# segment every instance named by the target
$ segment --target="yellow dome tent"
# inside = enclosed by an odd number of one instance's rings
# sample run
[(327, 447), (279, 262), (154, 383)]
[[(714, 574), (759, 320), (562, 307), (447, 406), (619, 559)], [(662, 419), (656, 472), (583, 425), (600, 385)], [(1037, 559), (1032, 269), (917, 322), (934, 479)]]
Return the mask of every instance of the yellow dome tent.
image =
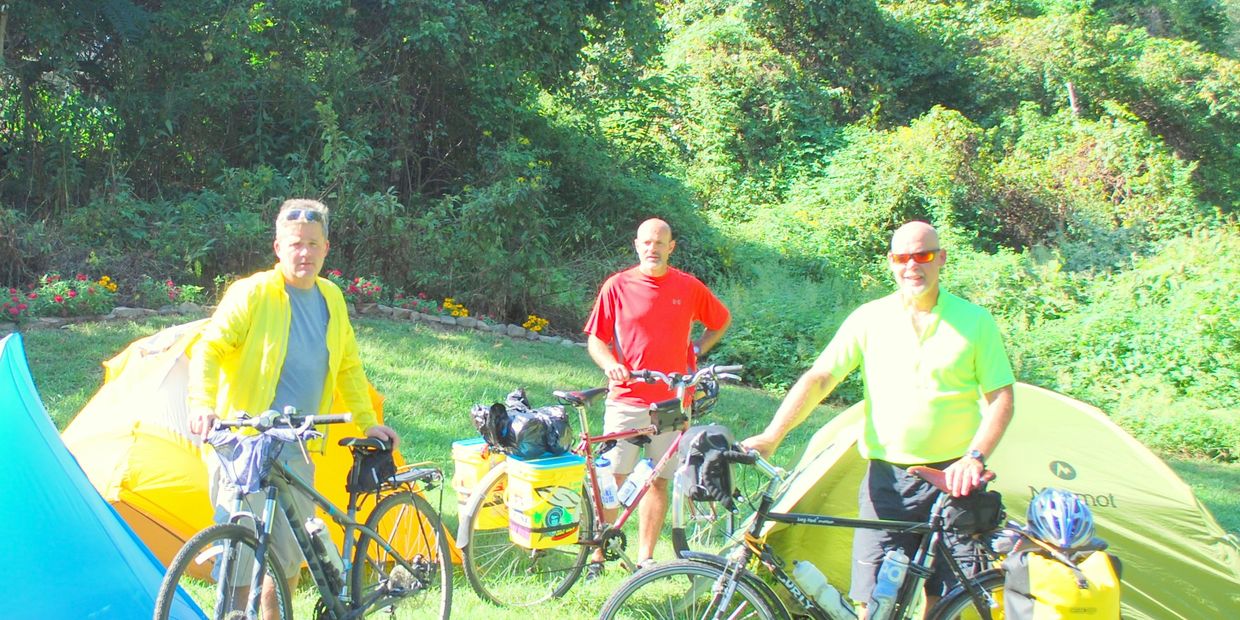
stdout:
[[(166, 566), (186, 539), (212, 523), (213, 511), (208, 498), (206, 469), (198, 438), (192, 438), (188, 430), (186, 398), (188, 359), (185, 355), (207, 320), (174, 326), (131, 343), (122, 353), (104, 363), (104, 384), (61, 435), (64, 442), (82, 466), (94, 486)], [(335, 444), (338, 438), (362, 434), (355, 424), (325, 426), (330, 433), (322, 453), (310, 452), (316, 467), (315, 488), (339, 507), (348, 501), (344, 483), (352, 462), (350, 451)], [(331, 526), (338, 545), (344, 535), (329, 517), (320, 514)], [(382, 397), (372, 389), (371, 396), (382, 421)]]
[[(1009, 517), (1023, 521), (1031, 495), (1051, 485), (1080, 495), (1091, 507), (1101, 536), (1123, 563), (1122, 616), (1129, 620), (1158, 620), (1212, 618), (1240, 618), (1240, 541), (1222, 528), (1192, 492), (1165, 463), (1112, 422), (1097, 408), (1048, 390), (1024, 384), (1015, 385), (1016, 415), (988, 465), (999, 476), (990, 487), (1002, 493)], [(827, 423), (811, 440), (774, 511), (857, 516), (857, 492), (865, 467), (856, 447), (862, 412), (857, 404)], [(841, 591), (847, 591), (853, 530), (833, 527), (779, 527), (772, 528), (768, 539), (785, 560), (812, 560)]]

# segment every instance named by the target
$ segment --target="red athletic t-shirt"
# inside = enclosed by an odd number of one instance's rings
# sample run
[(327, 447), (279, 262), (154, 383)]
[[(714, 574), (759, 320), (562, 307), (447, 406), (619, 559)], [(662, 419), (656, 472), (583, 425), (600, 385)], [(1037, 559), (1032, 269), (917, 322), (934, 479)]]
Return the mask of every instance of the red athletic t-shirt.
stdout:
[[(613, 275), (603, 285), (584, 330), (612, 347), (618, 360), (631, 370), (640, 369), (655, 370), (666, 373), (691, 371), (697, 366), (690, 341), (690, 328), (695, 319), (710, 329), (719, 329), (729, 321), (729, 311), (701, 281), (688, 273), (672, 268), (662, 277), (647, 276), (634, 267)], [(662, 382), (651, 383), (637, 382), (620, 383), (612, 382), (608, 399), (642, 406), (676, 397), (674, 391)]]

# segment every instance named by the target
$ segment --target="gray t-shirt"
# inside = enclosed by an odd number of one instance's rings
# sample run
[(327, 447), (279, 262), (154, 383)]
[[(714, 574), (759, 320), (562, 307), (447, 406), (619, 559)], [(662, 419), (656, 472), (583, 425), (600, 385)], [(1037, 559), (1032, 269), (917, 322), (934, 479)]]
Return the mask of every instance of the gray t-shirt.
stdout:
[(291, 304), (291, 319), (287, 350), (271, 409), (282, 411), (285, 406), (292, 405), (302, 414), (319, 414), (319, 406), (329, 365), (329, 358), (326, 342), (326, 334), (329, 316), (326, 302), (317, 286), (307, 290), (294, 287), (286, 283), (285, 287)]

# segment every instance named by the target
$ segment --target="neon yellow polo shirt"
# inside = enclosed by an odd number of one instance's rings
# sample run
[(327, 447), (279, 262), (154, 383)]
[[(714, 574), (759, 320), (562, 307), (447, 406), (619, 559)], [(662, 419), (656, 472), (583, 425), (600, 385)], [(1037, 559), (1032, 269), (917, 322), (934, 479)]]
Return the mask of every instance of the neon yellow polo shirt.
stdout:
[(865, 388), (865, 427), (859, 446), (862, 457), (902, 464), (933, 463), (963, 456), (981, 423), (979, 400), (982, 394), (1014, 383), (1014, 376), (997, 326), (989, 311), (942, 290), (924, 334), (919, 338), (898, 293), (867, 303), (851, 313), (815, 363), (841, 380), (860, 365)]

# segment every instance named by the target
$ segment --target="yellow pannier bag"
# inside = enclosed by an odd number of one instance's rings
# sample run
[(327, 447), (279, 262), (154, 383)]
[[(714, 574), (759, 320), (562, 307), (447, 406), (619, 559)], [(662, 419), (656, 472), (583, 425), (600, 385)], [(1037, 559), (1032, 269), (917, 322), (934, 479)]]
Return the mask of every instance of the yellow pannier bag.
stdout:
[(1093, 551), (1072, 566), (1042, 553), (1037, 549), (1026, 549), (1015, 552), (1002, 563), (1005, 576), (1005, 620), (1041, 620), (1064, 619), (1115, 620), (1120, 619), (1120, 582), (1118, 574), (1118, 560), (1103, 551)]

